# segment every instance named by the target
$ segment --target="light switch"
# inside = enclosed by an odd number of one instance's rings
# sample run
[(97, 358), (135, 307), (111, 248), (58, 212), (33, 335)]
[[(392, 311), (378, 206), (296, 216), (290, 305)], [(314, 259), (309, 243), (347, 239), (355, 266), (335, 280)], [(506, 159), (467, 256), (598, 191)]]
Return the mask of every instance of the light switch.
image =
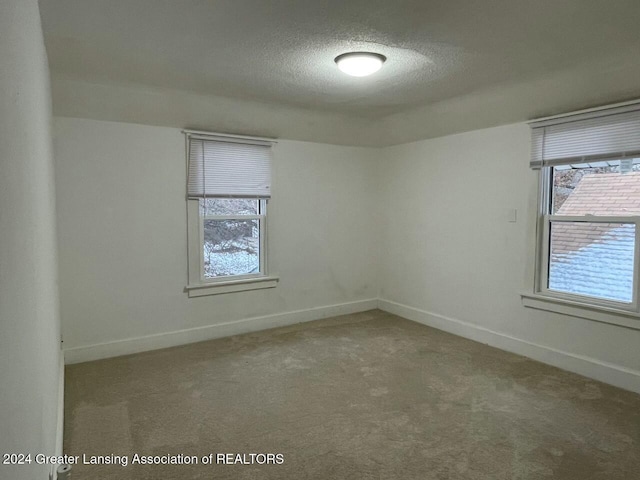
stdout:
[(509, 223), (516, 223), (517, 221), (517, 209), (509, 209), (507, 213), (507, 219)]

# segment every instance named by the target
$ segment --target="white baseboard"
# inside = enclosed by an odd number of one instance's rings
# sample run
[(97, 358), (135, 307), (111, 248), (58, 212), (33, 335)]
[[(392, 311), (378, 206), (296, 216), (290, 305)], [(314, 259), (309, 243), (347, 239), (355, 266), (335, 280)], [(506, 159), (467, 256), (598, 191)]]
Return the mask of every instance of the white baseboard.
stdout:
[(58, 386), (58, 401), (57, 424), (56, 447), (56, 451), (55, 455), (62, 455), (63, 449), (64, 412), (64, 396), (65, 374), (64, 352), (61, 350), (59, 359)]
[(127, 339), (104, 343), (69, 348), (64, 350), (65, 363), (72, 364), (159, 349), (246, 333), (305, 322), (342, 315), (377, 309), (377, 298), (313, 308), (239, 320), (225, 323), (183, 330)]
[(640, 372), (585, 356), (573, 354), (523, 340), (473, 324), (386, 300), (378, 299), (378, 308), (382, 310), (419, 323), (526, 357), (609, 384), (628, 390), (640, 393)]
[[(225, 323), (98, 344), (69, 348), (64, 350), (64, 363), (71, 364), (119, 356), (175, 346), (311, 321), (329, 317), (365, 311), (377, 308), (413, 321), (551, 365), (628, 390), (640, 393), (640, 372), (585, 356), (574, 354), (533, 343), (473, 324), (383, 299), (370, 299), (352, 302), (245, 319)], [(63, 410), (59, 415), (59, 449), (62, 447), (62, 428)], [(60, 406), (62, 405), (64, 392), (63, 381), (64, 369), (61, 368)]]
[[(64, 383), (65, 373), (64, 352), (60, 350), (58, 374), (58, 387), (57, 410), (57, 419), (56, 434), (55, 451), (54, 455), (59, 456), (63, 455), (64, 423)], [(56, 478), (56, 465), (51, 465), (50, 478)]]

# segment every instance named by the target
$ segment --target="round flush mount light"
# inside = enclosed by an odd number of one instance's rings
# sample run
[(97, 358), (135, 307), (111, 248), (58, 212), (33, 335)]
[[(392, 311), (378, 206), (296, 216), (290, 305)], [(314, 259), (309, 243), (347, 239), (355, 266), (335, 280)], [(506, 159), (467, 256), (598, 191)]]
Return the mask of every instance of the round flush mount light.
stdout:
[(362, 77), (370, 75), (378, 71), (386, 60), (386, 57), (380, 54), (367, 52), (352, 52), (338, 55), (335, 59), (336, 64), (341, 71), (351, 76)]

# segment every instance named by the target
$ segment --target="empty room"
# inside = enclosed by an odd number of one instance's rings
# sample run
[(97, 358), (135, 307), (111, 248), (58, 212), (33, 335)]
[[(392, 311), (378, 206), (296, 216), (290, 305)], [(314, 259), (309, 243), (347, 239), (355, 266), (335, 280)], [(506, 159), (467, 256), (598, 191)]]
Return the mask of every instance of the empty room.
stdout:
[(297, 0), (0, 0), (0, 480), (349, 479), (408, 480), (633, 480), (640, 476), (640, 40), (639, 0)]

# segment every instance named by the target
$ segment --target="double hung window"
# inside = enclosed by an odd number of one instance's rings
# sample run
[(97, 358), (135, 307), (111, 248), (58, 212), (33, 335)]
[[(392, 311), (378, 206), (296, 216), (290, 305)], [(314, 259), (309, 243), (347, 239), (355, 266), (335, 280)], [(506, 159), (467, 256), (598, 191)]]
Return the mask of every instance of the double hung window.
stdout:
[(187, 189), (189, 241), (189, 295), (193, 296), (275, 286), (276, 279), (267, 275), (267, 206), (271, 193), (271, 141), (232, 136), (226, 136), (186, 131), (187, 145), (188, 174)]
[(539, 205), (536, 292), (546, 296), (575, 303), (638, 313), (640, 247), (640, 104), (619, 107), (532, 123), (532, 168), (540, 170), (540, 200)]

